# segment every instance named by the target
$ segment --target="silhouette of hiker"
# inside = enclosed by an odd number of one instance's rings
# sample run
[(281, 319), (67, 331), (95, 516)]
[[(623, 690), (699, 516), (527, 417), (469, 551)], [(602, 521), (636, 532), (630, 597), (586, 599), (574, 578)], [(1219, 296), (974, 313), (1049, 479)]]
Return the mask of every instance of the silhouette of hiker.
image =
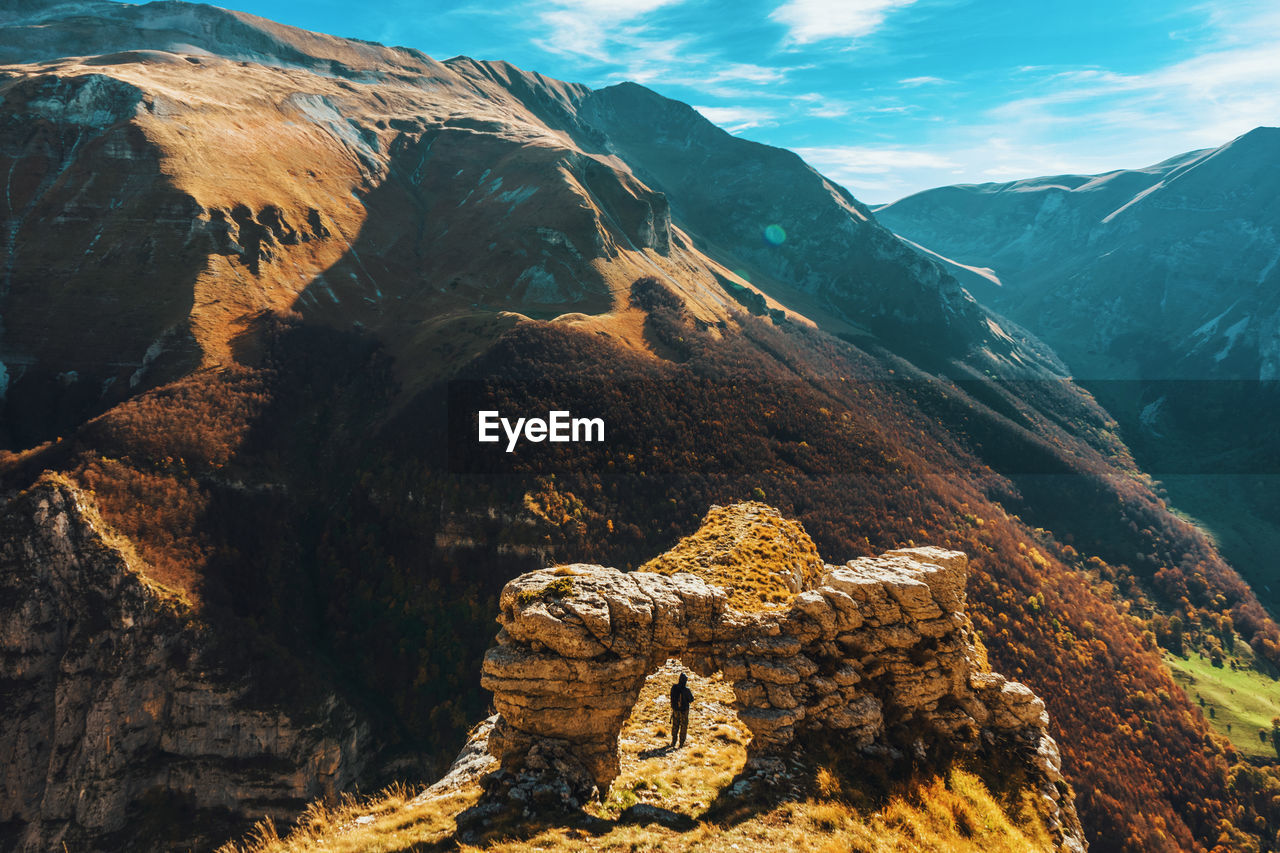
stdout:
[(678, 683), (672, 686), (670, 693), (670, 700), (672, 711), (672, 737), (671, 746), (684, 746), (687, 735), (689, 713), (693, 698), (693, 694), (687, 686), (687, 674), (681, 673)]

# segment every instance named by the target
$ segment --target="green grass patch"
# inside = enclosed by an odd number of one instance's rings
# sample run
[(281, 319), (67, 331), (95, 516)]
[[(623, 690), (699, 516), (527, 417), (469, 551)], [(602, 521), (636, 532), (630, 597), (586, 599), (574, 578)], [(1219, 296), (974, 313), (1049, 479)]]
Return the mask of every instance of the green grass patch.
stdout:
[[(1270, 741), (1271, 719), (1280, 716), (1280, 682), (1267, 675), (1248, 669), (1232, 670), (1229, 664), (1215, 668), (1208, 658), (1192, 653), (1185, 659), (1166, 654), (1164, 659), (1176, 680), (1197, 705), (1202, 698), (1205, 716), (1214, 730), (1228, 738), (1240, 753), (1274, 759), (1276, 752)], [(1265, 743), (1258, 738), (1259, 729), (1269, 733)]]

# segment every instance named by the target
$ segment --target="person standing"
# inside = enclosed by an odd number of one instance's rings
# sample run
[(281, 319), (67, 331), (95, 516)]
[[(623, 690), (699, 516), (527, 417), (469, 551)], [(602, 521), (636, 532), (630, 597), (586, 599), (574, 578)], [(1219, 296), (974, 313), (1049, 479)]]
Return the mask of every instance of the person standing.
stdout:
[(672, 747), (685, 745), (687, 734), (689, 714), (693, 699), (693, 695), (687, 684), (687, 673), (682, 673), (677, 683), (672, 686), (670, 693), (670, 702), (672, 710)]

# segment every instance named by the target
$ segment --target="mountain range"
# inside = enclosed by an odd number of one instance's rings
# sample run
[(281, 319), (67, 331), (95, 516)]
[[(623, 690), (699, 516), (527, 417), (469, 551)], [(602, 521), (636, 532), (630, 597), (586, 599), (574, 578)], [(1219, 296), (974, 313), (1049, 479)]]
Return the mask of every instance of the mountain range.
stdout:
[(1280, 215), (1275, 190), (1280, 174), (1280, 129), (1260, 127), (1220, 147), (1190, 152), (1146, 168), (1093, 175), (1059, 175), (1004, 183), (945, 187), (919, 193), (877, 209), (877, 219), (913, 241), (964, 265), (984, 268), (990, 275), (971, 274), (965, 279), (986, 304), (1015, 318), (1035, 318), (1035, 331), (1070, 363), (1075, 376), (1087, 379), (1232, 379), (1272, 381), (1280, 376), (1280, 339), (1277, 334), (1280, 240), (1271, 226)]
[[(990, 309), (966, 272), (898, 238), (863, 204), (789, 152), (731, 137), (687, 106), (632, 83), (595, 90), (490, 61), (432, 59), (419, 52), (304, 32), (247, 15), (188, 3), (26, 2), (0, 11), (0, 166), (7, 177), (0, 300), (3, 669), (0, 741), (15, 758), (0, 771), (0, 844), (19, 850), (212, 848), (264, 817), (290, 821), (312, 800), (397, 779), (429, 780), (445, 768), (489, 702), (478, 681), (502, 587), (518, 574), (572, 560), (635, 568), (697, 529), (709, 506), (756, 497), (799, 521), (823, 553), (851, 559), (925, 542), (970, 554), (969, 616), (992, 665), (1044, 697), (1087, 838), (1095, 850), (1167, 850), (1268, 843), (1280, 826), (1255, 730), (1228, 732), (1174, 678), (1162, 655), (1210, 656), (1259, 673), (1280, 665), (1280, 631), (1210, 538), (1173, 512), (1129, 453), (1116, 420), (1069, 377), (1069, 367), (1002, 302)], [(489, 451), (471, 441), (478, 409), (540, 414), (558, 408), (605, 421), (606, 443)]]
[(1270, 483), (1280, 457), (1274, 430), (1280, 350), (1280, 239), (1276, 231), (1280, 216), (1274, 191), (1280, 172), (1280, 129), (1261, 126), (1220, 147), (1189, 152), (1143, 169), (1025, 179), (1008, 183), (945, 187), (919, 193), (876, 210), (878, 219), (948, 264), (982, 303), (1024, 325), (1061, 355), (1073, 374), (1117, 418), (1142, 467), (1161, 478), (1176, 503), (1212, 528), (1232, 560), (1275, 605), (1269, 551), (1280, 539), (1277, 510)]

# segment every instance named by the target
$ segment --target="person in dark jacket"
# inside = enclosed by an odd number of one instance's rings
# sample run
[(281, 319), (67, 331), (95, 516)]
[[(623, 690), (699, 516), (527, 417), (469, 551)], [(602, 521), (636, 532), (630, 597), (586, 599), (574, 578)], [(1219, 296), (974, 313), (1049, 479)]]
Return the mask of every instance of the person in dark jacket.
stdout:
[(693, 700), (693, 695), (687, 684), (687, 674), (682, 673), (677, 683), (672, 686), (670, 693), (670, 702), (672, 710), (672, 737), (671, 746), (684, 746), (687, 735), (689, 713)]

